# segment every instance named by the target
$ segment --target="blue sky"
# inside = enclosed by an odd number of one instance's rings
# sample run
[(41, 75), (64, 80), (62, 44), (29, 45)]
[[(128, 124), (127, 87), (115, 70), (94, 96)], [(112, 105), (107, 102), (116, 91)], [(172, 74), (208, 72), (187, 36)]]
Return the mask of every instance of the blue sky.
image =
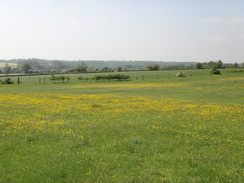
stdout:
[(69, 60), (145, 60), (168, 61), (191, 61), (204, 62), (222, 60), (226, 63), (244, 62), (244, 0), (122, 0), (17, 0), (0, 0), (0, 59), (25, 58), (35, 58)]

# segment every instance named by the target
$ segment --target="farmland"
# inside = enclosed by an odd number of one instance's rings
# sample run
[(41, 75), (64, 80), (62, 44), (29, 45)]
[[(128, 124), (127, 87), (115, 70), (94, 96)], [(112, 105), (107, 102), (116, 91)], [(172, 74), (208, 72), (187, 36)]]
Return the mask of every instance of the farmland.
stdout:
[[(86, 81), (80, 81), (76, 78), (80, 75), (69, 75), (70, 82), (51, 83), (48, 76), (22, 76), (20, 85), (16, 85), (17, 77), (12, 77), (16, 84), (10, 85), (0, 85), (0, 159), (0, 182), (129, 182), (232, 182), (243, 182), (243, 150), (242, 146), (244, 114), (244, 72), (235, 73), (224, 69), (221, 76), (210, 75), (208, 70), (184, 71), (187, 77), (181, 78), (175, 77), (176, 71), (161, 71), (133, 72), (123, 73), (130, 76), (131, 81), (94, 81), (90, 79)], [(92, 78), (95, 74), (82, 74), (86, 77)]]

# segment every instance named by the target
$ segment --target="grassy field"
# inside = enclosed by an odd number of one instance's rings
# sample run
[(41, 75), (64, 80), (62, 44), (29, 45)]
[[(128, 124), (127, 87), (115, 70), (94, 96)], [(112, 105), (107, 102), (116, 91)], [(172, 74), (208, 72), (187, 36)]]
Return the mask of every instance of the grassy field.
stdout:
[[(210, 182), (222, 183), (229, 182), (243, 182), (243, 145), (244, 99), (244, 72), (234, 73), (224, 69), (220, 76), (210, 75), (210, 70), (185, 71), (187, 78), (175, 78), (176, 71), (138, 72), (123, 73), (131, 76), (131, 81), (98, 81), (80, 81), (76, 78), (80, 75), (70, 75), (70, 83), (53, 83), (45, 76), (19, 77), (23, 84), (5, 85), (0, 85), (0, 182), (51, 182), (102, 182), (136, 182), (141, 183), (156, 182), (176, 182), (180, 183), (199, 182), (205, 183)], [(84, 77), (91, 77), (95, 74), (84, 74)], [(13, 80), (17, 81), (16, 76)]]
[[(14, 67), (14, 69), (17, 65), (17, 63), (8, 63), (7, 62), (8, 66)], [(0, 68), (4, 68), (6, 65), (6, 63), (4, 62), (0, 62)]]

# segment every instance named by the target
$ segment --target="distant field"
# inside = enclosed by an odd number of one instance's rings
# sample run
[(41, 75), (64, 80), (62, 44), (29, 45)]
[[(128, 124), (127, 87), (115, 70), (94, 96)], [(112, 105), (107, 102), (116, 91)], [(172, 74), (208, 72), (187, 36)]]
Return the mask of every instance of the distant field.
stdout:
[[(16, 67), (17, 65), (17, 63), (8, 63), (8, 66), (12, 67)], [(1, 68), (5, 67), (6, 63), (0, 62), (0, 68)]]
[[(234, 73), (229, 70), (223, 70), (220, 76), (210, 75), (210, 70), (195, 70), (191, 71), (184, 71), (187, 77), (183, 78), (174, 77), (177, 71), (137, 72), (124, 73), (131, 76), (131, 81), (80, 81), (76, 78), (80, 75), (70, 75), (70, 83), (53, 83), (48, 80), (49, 76), (31, 76), (19, 77), (23, 84), (5, 85), (0, 85), (0, 148), (0, 182), (132, 182), (177, 182), (181, 183), (196, 182), (243, 182), (243, 150), (242, 146), (244, 114), (244, 72)], [(83, 74), (84, 77), (91, 77), (95, 74)], [(17, 77), (10, 78), (16, 81)]]

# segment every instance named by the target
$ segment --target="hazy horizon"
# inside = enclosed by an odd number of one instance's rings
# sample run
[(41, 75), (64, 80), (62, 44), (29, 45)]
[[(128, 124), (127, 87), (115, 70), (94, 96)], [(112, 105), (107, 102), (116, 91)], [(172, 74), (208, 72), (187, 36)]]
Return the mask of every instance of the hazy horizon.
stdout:
[(221, 60), (225, 63), (240, 63), (244, 62), (244, 1), (240, 0), (187, 0), (183, 1), (177, 0), (126, 0), (122, 1), (112, 0), (45, 0), (41, 1), (33, 0), (0, 0), (0, 60), (36, 58), (50, 60), (103, 60), (108, 61), (112, 60), (123, 61), (154, 61), (177, 62), (205, 62)]

